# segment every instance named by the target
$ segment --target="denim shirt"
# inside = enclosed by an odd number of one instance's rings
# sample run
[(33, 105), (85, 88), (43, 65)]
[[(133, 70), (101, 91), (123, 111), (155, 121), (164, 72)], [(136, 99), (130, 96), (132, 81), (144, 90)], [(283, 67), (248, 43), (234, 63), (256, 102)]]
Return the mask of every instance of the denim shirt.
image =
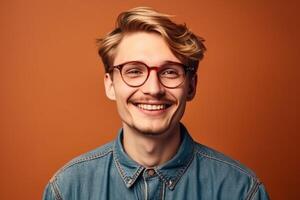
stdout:
[(193, 141), (186, 129), (181, 124), (181, 134), (182, 142), (176, 154), (173, 158), (162, 165), (149, 169), (146, 168), (133, 161), (125, 152), (122, 145), (122, 139), (123, 131), (121, 130), (116, 141), (107, 144), (97, 149), (76, 158), (67, 164), (54, 175), (45, 188), (43, 200), (85, 200), (126, 199), (135, 200), (133, 199), (154, 200), (164, 199), (174, 200), (179, 199), (196, 200), (262, 200), (269, 199), (263, 185), (251, 171), (237, 162), (212, 149)]

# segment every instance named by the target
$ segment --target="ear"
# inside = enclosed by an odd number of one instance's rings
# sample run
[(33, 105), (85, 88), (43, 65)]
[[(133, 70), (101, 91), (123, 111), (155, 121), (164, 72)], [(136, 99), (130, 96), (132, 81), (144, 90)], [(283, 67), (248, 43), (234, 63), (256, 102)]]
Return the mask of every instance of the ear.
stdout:
[(106, 73), (104, 77), (104, 83), (106, 95), (110, 100), (114, 100), (116, 99), (115, 96), (115, 92), (113, 83), (112, 78), (110, 75), (111, 74)]
[(189, 80), (188, 91), (187, 97), (187, 101), (190, 101), (195, 97), (197, 85), (197, 81), (198, 77), (197, 74), (195, 74), (191, 76)]

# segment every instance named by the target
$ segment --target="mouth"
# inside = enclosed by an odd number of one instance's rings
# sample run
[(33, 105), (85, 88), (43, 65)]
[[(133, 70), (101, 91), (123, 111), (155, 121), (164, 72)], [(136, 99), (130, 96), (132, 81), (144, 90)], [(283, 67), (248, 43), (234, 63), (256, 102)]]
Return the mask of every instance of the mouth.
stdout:
[(172, 105), (169, 103), (154, 103), (156, 104), (150, 103), (133, 103), (134, 105), (140, 109), (147, 111), (161, 111), (166, 109), (170, 107)]
[(137, 104), (137, 105), (140, 109), (147, 110), (151, 111), (162, 110), (166, 109), (167, 105), (165, 104), (160, 104), (156, 105), (150, 104)]

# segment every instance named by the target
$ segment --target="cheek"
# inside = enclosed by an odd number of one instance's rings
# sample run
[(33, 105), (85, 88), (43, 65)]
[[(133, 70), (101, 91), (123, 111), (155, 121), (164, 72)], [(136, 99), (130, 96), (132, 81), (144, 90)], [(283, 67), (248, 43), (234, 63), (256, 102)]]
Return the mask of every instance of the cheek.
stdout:
[(129, 95), (125, 92), (123, 92), (127, 90), (122, 90), (121, 88), (117, 88), (119, 89), (115, 91), (116, 101), (117, 110), (119, 114), (119, 115), (122, 119), (126, 119), (129, 113), (127, 101), (128, 101), (128, 97)]
[(173, 95), (176, 99), (178, 102), (178, 104), (185, 104), (185, 103), (187, 100), (187, 92), (188, 94), (187, 89), (185, 86), (184, 88), (180, 88), (178, 91), (174, 91), (173, 94)]
[(128, 101), (135, 92), (135, 90), (134, 88), (130, 88), (126, 85), (123, 83), (116, 83), (115, 86), (116, 89), (115, 90), (116, 101), (118, 105), (119, 106), (123, 106), (121, 105), (127, 104)]

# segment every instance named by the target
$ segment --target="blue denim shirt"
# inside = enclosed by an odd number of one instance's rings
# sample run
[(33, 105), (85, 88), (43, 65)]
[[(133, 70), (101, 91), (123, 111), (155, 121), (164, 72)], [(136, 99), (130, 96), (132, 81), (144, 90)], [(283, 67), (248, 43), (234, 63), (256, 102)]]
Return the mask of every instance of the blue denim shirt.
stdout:
[(182, 141), (179, 149), (175, 156), (163, 165), (148, 169), (138, 164), (130, 158), (125, 152), (122, 146), (122, 129), (120, 132), (117, 140), (76, 158), (70, 162), (57, 172), (51, 179), (45, 189), (43, 199), (48, 200), (89, 200), (120, 199), (139, 199), (150, 200), (167, 199), (174, 200), (178, 199), (199, 200), (262, 200), (269, 199), (267, 194), (262, 184), (251, 171), (235, 161), (212, 149), (200, 144), (194, 142), (182, 124), (181, 129), (181, 135)]

